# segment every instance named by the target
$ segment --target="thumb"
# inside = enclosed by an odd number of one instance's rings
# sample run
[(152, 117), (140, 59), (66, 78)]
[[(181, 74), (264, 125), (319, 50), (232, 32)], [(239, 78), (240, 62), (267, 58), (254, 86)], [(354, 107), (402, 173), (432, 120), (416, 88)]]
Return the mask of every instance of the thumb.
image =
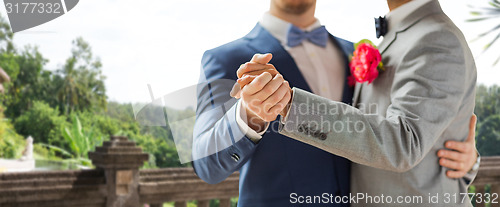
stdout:
[(231, 91), (230, 92), (230, 96), (233, 97), (237, 99), (239, 99), (241, 95), (241, 87), (239, 83), (237, 81), (233, 86)]
[(469, 134), (467, 138), (466, 142), (471, 142), (475, 141), (475, 131), (476, 127), (477, 117), (474, 113), (471, 117), (469, 127)]
[(270, 53), (266, 53), (268, 54), (255, 54), (252, 58), (250, 62), (252, 62), (262, 64), (268, 64), (271, 59), (272, 59), (272, 54)]

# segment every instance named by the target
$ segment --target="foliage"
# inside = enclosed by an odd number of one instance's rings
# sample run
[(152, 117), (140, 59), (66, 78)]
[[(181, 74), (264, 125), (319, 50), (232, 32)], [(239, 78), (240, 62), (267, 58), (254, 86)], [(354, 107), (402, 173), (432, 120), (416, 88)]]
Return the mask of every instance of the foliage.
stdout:
[(37, 143), (33, 145), (33, 158), (36, 160), (52, 160), (52, 161), (56, 160), (58, 161), (63, 159), (61, 158), (56, 155), (56, 151), (50, 149), (45, 146), (47, 144)]
[(16, 130), (19, 134), (25, 136), (33, 136), (35, 143), (46, 143), (58, 146), (64, 146), (63, 138), (61, 133), (63, 128), (66, 126), (66, 121), (65, 117), (59, 115), (59, 111), (50, 107), (49, 105), (44, 102), (40, 101), (33, 101), (33, 106), (27, 111), (14, 120), (14, 126)]
[[(63, 67), (55, 72), (43, 68), (48, 61), (39, 51), (37, 47), (27, 46), (22, 50), (18, 52), (15, 48), (11, 49), (0, 49), (0, 65), (11, 78), (11, 82), (5, 85), (7, 93), (1, 96), (2, 100), (6, 107), (6, 115), (10, 118), (15, 118), (31, 107), (33, 99), (43, 101), (52, 107), (60, 109), (62, 114), (67, 115), (74, 111), (98, 111), (106, 108), (106, 99), (104, 82), (105, 78), (102, 74), (101, 69), (102, 65), (98, 57), (93, 56), (90, 45), (80, 37), (73, 41), (73, 48), (69, 57)], [(13, 37), (11, 34), (3, 35), (2, 25), (9, 25), (0, 17), (0, 43), (4, 42), (9, 46)]]
[(73, 41), (72, 55), (66, 60), (66, 63), (62, 69), (58, 71), (63, 78), (62, 83), (57, 93), (60, 106), (63, 111), (66, 115), (76, 110), (81, 111), (86, 110), (105, 109), (106, 105), (106, 99), (104, 81), (105, 78), (100, 69), (102, 65), (99, 58), (94, 58), (89, 44), (80, 37)]
[(489, 156), (500, 155), (500, 114), (496, 114), (489, 117), (484, 121), (480, 124), (476, 138), (477, 142), (477, 147), (482, 156)]
[[(469, 12), (475, 17), (466, 21), (473, 22), (489, 20), (500, 20), (500, 1), (498, 0), (490, 0), (489, 5), (490, 7), (485, 8), (481, 8), (480, 7), (478, 11), (473, 11)], [(496, 21), (496, 25), (493, 25), (492, 29), (489, 30), (479, 35), (477, 38), (483, 38), (488, 35), (494, 33), (496, 35), (489, 43), (484, 46), (484, 51), (488, 50), (499, 38), (500, 40), (500, 26), (499, 21)], [(494, 62), (494, 66), (495, 65), (500, 61), (500, 57)]]
[(476, 88), (476, 100), (475, 113), (478, 117), (478, 120), (476, 136), (477, 147), (480, 154), (484, 156), (500, 155), (500, 151), (498, 146), (500, 146), (500, 87), (495, 85), (488, 87), (481, 85)]
[(487, 87), (483, 85), (479, 85), (476, 89), (476, 101), (475, 112), (478, 117), (479, 121), (488, 117), (495, 114), (500, 114), (500, 87), (495, 85), (491, 86), (492, 87)]
[[(135, 119), (131, 104), (121, 104), (114, 102), (109, 102), (106, 114), (113, 119), (120, 121), (115, 125), (119, 126), (122, 135), (125, 135), (136, 141), (138, 145), (142, 147), (143, 151), (150, 154), (150, 161), (147, 165), (148, 168), (155, 167), (174, 167), (189, 166), (187, 165), (181, 165), (177, 153), (169, 127), (153, 126), (140, 126)], [(191, 108), (183, 111), (177, 111), (177, 113), (171, 113), (178, 117), (193, 116), (194, 112)]]
[(86, 158), (88, 157), (87, 153), (94, 150), (95, 146), (102, 144), (103, 140), (102, 136), (96, 136), (95, 137), (91, 127), (90, 131), (84, 132), (80, 121), (78, 116), (73, 116), (73, 121), (71, 129), (67, 128), (64, 129), (63, 135), (66, 141), (68, 142), (73, 153), (73, 158)]
[(10, 77), (11, 81), (6, 87), (7, 92), (3, 97), (4, 103), (6, 106), (6, 115), (9, 117), (17, 117), (32, 106), (32, 100), (41, 100), (47, 102), (48, 98), (47, 93), (43, 92), (46, 87), (52, 85), (51, 83), (50, 76), (51, 72), (41, 70), (47, 61), (39, 52), (37, 47), (26, 46), (19, 54), (15, 53), (4, 53), (0, 56), (0, 60), (2, 60), (2, 67)]
[(103, 140), (103, 136), (97, 136), (94, 134), (93, 127), (86, 131), (82, 128), (82, 125), (78, 116), (74, 115), (72, 121), (71, 128), (65, 128), (62, 132), (63, 136), (65, 140), (69, 146), (69, 151), (52, 145), (43, 145), (62, 154), (65, 156), (70, 158), (69, 161), (75, 162), (79, 164), (87, 166), (91, 166), (91, 162), (88, 158), (88, 152), (95, 150), (95, 147), (102, 145)]
[(1, 106), (0, 108), (0, 157), (3, 158), (18, 158), (24, 148), (25, 144), (23, 137), (16, 133), (16, 132), (13, 127), (9, 122), (8, 120), (4, 119), (2, 110), (3, 110)]
[(1, 45), (0, 52), (3, 53), (10, 53), (14, 51), (14, 46), (12, 41), (13, 37), (13, 34), (11, 30), (10, 26), (7, 21), (6, 22), (3, 16), (0, 16), (0, 47)]

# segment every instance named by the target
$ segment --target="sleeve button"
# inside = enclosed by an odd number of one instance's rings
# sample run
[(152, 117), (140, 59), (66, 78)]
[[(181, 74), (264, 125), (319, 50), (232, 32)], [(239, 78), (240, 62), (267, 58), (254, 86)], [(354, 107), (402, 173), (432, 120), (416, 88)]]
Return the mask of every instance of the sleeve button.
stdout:
[(240, 156), (238, 154), (234, 153), (231, 155), (231, 158), (236, 162), (238, 162), (240, 160)]
[(320, 135), (319, 139), (322, 140), (326, 140), (327, 138), (327, 134), (323, 133), (320, 133)]

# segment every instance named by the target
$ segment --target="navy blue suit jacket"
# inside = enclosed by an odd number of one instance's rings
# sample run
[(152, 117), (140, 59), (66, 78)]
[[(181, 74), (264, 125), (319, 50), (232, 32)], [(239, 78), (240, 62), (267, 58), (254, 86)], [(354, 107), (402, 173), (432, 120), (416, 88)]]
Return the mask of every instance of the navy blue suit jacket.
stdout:
[[(289, 83), (292, 87), (296, 87), (309, 91), (311, 90), (291, 56), (287, 53), (278, 40), (262, 27), (258, 23), (249, 34), (242, 38), (211, 50), (206, 51), (202, 59), (200, 83), (198, 90), (198, 103), (193, 145), (193, 155), (210, 155), (197, 157), (193, 164), (195, 171), (200, 178), (211, 184), (220, 182), (236, 171), (240, 171), (239, 189), (240, 193), (238, 206), (273, 206), (290, 206), (294, 196), (320, 196), (324, 193), (335, 195), (348, 195), (350, 179), (350, 161), (319, 149), (284, 136), (277, 133), (278, 124), (274, 121), (260, 142), (256, 144), (247, 138), (236, 123), (236, 100), (228, 95), (232, 85), (237, 78), (236, 71), (241, 64), (249, 61), (255, 53), (273, 53), (273, 58), (270, 63), (274, 65)], [(344, 54), (346, 77), (350, 74), (348, 67), (348, 54), (352, 54), (353, 44), (345, 40), (331, 36), (337, 48)], [(350, 104), (352, 100), (353, 89), (349, 87), (345, 81), (343, 92), (343, 102)], [(347, 204), (331, 204), (328, 206), (347, 206)]]

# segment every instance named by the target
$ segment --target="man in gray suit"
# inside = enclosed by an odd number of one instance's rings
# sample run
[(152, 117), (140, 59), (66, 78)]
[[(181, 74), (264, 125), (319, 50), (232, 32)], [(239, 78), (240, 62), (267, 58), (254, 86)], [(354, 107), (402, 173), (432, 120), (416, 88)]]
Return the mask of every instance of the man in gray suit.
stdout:
[(352, 168), (351, 191), (357, 196), (351, 205), (374, 206), (427, 206), (431, 205), (448, 206), (471, 206), (470, 201), (467, 195), (468, 182), (463, 179), (451, 179), (447, 177), (445, 168), (438, 165), (440, 161), (436, 155), (448, 139), (465, 140), (468, 133), (469, 116), (473, 115), (476, 78), (476, 69), (472, 55), (461, 32), (443, 12), (437, 0), (387, 0), (391, 11), (388, 17), (389, 26), (388, 31), (379, 47), (381, 52), (385, 69), (371, 84), (364, 83), (355, 85), (354, 107), (324, 98), (297, 88), (293, 88), (293, 95), (288, 110), (284, 111), (281, 122), (280, 133), (329, 152), (349, 159), (354, 162)]

